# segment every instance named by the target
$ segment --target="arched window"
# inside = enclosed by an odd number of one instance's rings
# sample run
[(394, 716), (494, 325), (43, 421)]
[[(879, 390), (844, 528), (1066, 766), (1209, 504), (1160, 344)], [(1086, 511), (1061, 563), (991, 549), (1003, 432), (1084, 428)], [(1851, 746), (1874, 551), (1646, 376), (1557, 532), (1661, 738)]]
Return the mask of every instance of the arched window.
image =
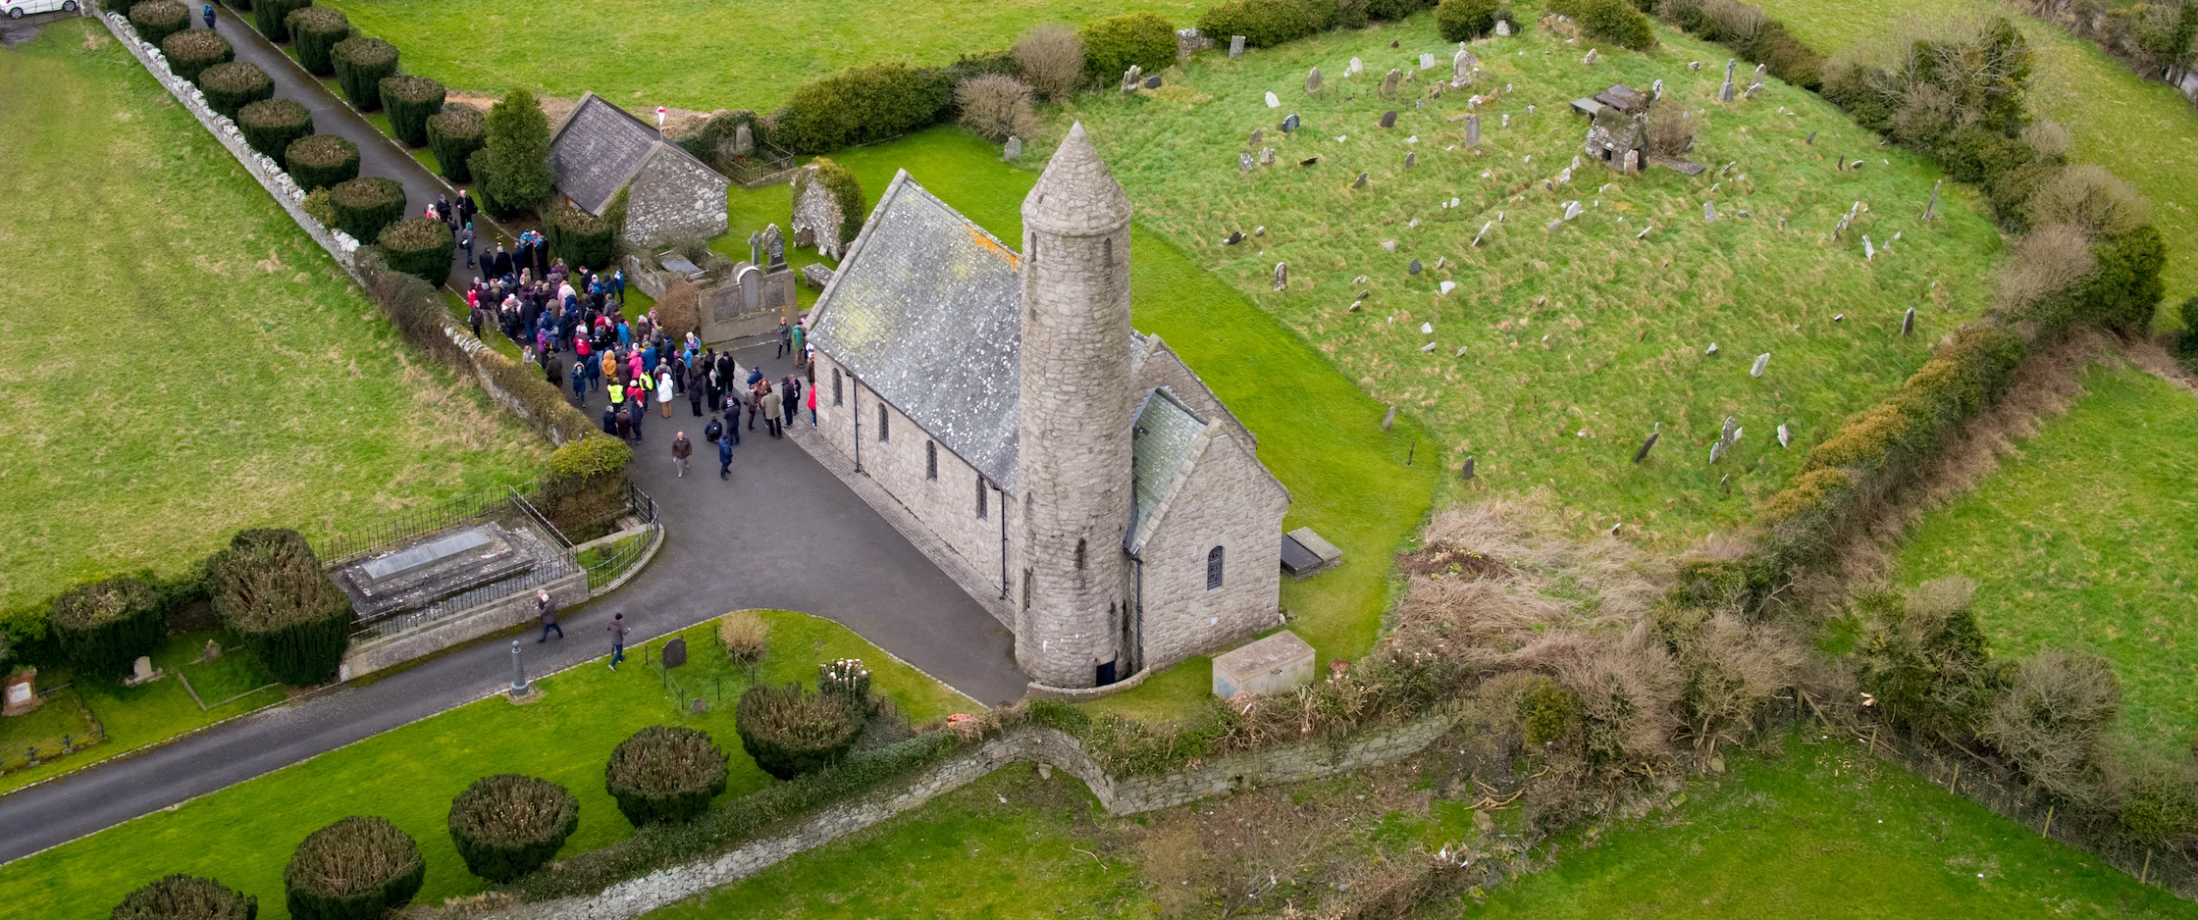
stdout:
[(931, 481), (936, 481), (938, 477), (938, 462), (936, 442), (927, 440), (926, 447), (927, 479)]
[(1209, 551), (1206, 558), (1207, 572), (1207, 590), (1218, 590), (1223, 586), (1224, 572), (1224, 547), (1216, 546)]

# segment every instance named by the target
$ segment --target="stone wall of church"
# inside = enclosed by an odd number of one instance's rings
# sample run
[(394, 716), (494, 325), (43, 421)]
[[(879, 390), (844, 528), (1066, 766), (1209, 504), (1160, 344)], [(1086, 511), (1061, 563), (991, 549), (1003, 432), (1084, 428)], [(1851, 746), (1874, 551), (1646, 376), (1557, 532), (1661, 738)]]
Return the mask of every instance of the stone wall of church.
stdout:
[[(1209, 444), (1143, 548), (1143, 598), (1142, 639), (1145, 669), (1159, 669), (1189, 656), (1216, 651), (1237, 640), (1278, 625), (1280, 527), (1288, 506), (1287, 494), (1260, 467), (1245, 444), (1227, 435)], [(1223, 576), (1221, 588), (1208, 590), (1207, 554), (1216, 546), (1223, 548)]]
[[(1017, 538), (1020, 533), (1014, 498), (987, 484), (984, 516), (977, 515), (977, 470), (943, 445), (937, 446), (937, 479), (929, 477), (925, 444), (934, 440), (917, 424), (853, 378), (828, 355), (817, 354), (818, 428), (834, 448), (852, 457), (856, 456), (857, 416), (859, 412), (860, 463), (863, 474), (886, 491), (973, 570), (996, 588), (1001, 583), (1002, 516), (1007, 517), (1009, 587), (1017, 585)], [(879, 407), (885, 407), (887, 440), (878, 439)], [(841, 373), (839, 405), (834, 405), (833, 372)]]
[(660, 150), (629, 183), (625, 236), (639, 245), (650, 246), (674, 239), (694, 237), (707, 238), (723, 234), (728, 228), (727, 199), (727, 180), (691, 159), (668, 150)]

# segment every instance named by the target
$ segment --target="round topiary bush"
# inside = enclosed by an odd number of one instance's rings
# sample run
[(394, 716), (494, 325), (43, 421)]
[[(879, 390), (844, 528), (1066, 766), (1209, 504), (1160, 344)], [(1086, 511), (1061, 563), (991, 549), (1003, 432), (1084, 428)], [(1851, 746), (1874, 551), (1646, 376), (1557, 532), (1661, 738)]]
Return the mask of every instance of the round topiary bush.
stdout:
[(311, 0), (256, 0), (252, 9), (254, 28), (271, 41), (282, 43), (290, 41), (291, 37), (287, 23), (287, 17), (291, 13), (311, 5)]
[(74, 586), (55, 598), (51, 622), (61, 653), (81, 675), (117, 676), (129, 673), (133, 660), (154, 650), (163, 635), (162, 604), (152, 586), (137, 578), (122, 577)]
[(441, 111), (446, 97), (445, 87), (433, 79), (411, 75), (397, 75), (383, 78), (379, 86), (379, 96), (391, 122), (392, 135), (409, 147), (421, 147), (428, 143), (426, 122)]
[(367, 37), (352, 37), (338, 43), (330, 50), (334, 69), (344, 96), (360, 111), (373, 111), (380, 108), (379, 84), (382, 79), (396, 73), (399, 55), (398, 49), (386, 41)]
[(467, 165), (468, 158), (485, 144), (485, 118), (479, 110), (465, 104), (446, 103), (439, 113), (426, 120), (427, 141), (444, 177), (455, 183), (471, 183), (472, 177)]
[(378, 817), (350, 816), (312, 833), (298, 846), (284, 871), (286, 902), (294, 920), (374, 920), (390, 909), (403, 906), (417, 893), (424, 879), (424, 863), (414, 839), (390, 822)]
[(341, 11), (325, 7), (306, 6), (289, 12), (285, 20), (299, 63), (315, 76), (329, 76), (334, 74), (333, 46), (351, 37), (351, 26), (346, 15)]
[(313, 124), (311, 113), (303, 104), (291, 99), (269, 99), (250, 103), (239, 110), (236, 121), (249, 146), (280, 164), (285, 162), (286, 151), (295, 142), (312, 134)]
[(862, 728), (862, 715), (836, 695), (808, 694), (798, 685), (755, 687), (743, 695), (736, 709), (736, 729), (747, 752), (763, 770), (780, 779), (789, 779), (833, 765), (852, 748)]
[(377, 239), (390, 268), (420, 277), (431, 285), (440, 285), (448, 278), (455, 249), (454, 236), (449, 226), (442, 221), (425, 217), (399, 220), (382, 229)]
[(640, 730), (616, 746), (606, 766), (606, 785), (622, 813), (636, 826), (661, 822), (684, 822), (707, 810), (711, 799), (727, 787), (727, 756), (706, 733), (691, 728), (657, 725)]
[(171, 71), (185, 80), (195, 82), (202, 71), (211, 66), (232, 61), (234, 56), (233, 48), (227, 40), (212, 30), (187, 29), (175, 32), (161, 41), (160, 46)]
[(293, 686), (307, 686), (326, 682), (335, 677), (349, 641), (353, 617), (350, 599), (328, 579), (310, 545), (294, 530), (256, 529), (239, 532), (228, 547), (208, 558), (207, 569), (212, 605), (219, 621), (265, 664), (276, 679)]
[(273, 97), (273, 85), (269, 76), (256, 64), (232, 61), (207, 67), (200, 74), (196, 82), (206, 98), (210, 108), (222, 115), (234, 119), (246, 104)]
[(255, 920), (258, 906), (256, 898), (225, 886), (216, 880), (181, 874), (174, 874), (143, 886), (130, 893), (112, 912), (110, 920)]
[(1494, 31), (1499, 17), (1500, 0), (1441, 0), (1436, 9), (1436, 20), (1441, 37), (1447, 42), (1464, 42), (1485, 36)]
[(171, 35), (189, 28), (190, 9), (175, 0), (146, 0), (132, 6), (128, 14), (128, 19), (142, 41), (158, 47)]
[(608, 268), (615, 253), (614, 228), (604, 219), (568, 205), (560, 205), (550, 208), (543, 221), (545, 235), (553, 253), (570, 267)]
[(1085, 77), (1088, 82), (1104, 85), (1118, 81), (1132, 64), (1154, 73), (1176, 64), (1178, 44), (1174, 28), (1167, 20), (1152, 12), (1140, 12), (1101, 19), (1084, 25), (1077, 33), (1084, 46)]
[(330, 188), (358, 177), (360, 157), (356, 143), (337, 135), (313, 134), (293, 142), (286, 148), (282, 159), (293, 180), (305, 191)]
[(336, 220), (336, 227), (363, 243), (377, 239), (384, 228), (402, 219), (406, 209), (406, 195), (400, 182), (384, 177), (360, 177), (330, 188), (330, 200)]
[(473, 874), (493, 882), (509, 882), (549, 862), (577, 827), (578, 798), (558, 783), (517, 774), (498, 774), (477, 779), (453, 801), (448, 821), (449, 831), (459, 854)]

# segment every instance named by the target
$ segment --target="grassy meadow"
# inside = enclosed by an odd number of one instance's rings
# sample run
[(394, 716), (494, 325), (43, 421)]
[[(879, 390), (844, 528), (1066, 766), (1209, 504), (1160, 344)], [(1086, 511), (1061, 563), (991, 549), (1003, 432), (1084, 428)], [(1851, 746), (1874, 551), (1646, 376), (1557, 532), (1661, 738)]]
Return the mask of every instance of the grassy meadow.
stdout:
[[(603, 786), (603, 766), (612, 748), (635, 731), (653, 724), (685, 725), (708, 731), (732, 759), (728, 798), (750, 793), (773, 782), (742, 750), (733, 725), (734, 703), (747, 685), (744, 671), (728, 661), (710, 622), (682, 632), (690, 649), (689, 665), (676, 670), (676, 689), (633, 648), (626, 668), (615, 672), (591, 662), (540, 681), (541, 701), (519, 707), (494, 696), (0, 867), (0, 900), (9, 915), (57, 920), (100, 920), (131, 889), (174, 871), (210, 876), (259, 897), (261, 920), (286, 920), (281, 874), (293, 849), (307, 834), (349, 814), (369, 813), (388, 818), (417, 839), (429, 869), (418, 904), (482, 892), (488, 884), (465, 871), (445, 824), (451, 800), (477, 777), (515, 771), (562, 783), (580, 799), (580, 825), (563, 852), (576, 853), (608, 845), (633, 833)], [(793, 612), (765, 611), (771, 650), (757, 677), (763, 683), (815, 682), (818, 663), (841, 657), (861, 657), (873, 672), (874, 687), (919, 725), (977, 705), (829, 621)], [(711, 702), (708, 712), (692, 714), (682, 702), (700, 695)], [(648, 644), (651, 659), (669, 637)]]
[(311, 529), (362, 525), (394, 511), (534, 476), (549, 448), (503, 412), (410, 349), (356, 287), (231, 157), (94, 22), (52, 23), (37, 40), (0, 55), (0, 196), (10, 210), (0, 232), (0, 335), (23, 356), (0, 372), (0, 533), (0, 608), (41, 603), (77, 578), (145, 569), (171, 574), (186, 571), (243, 526), (285, 525)]
[(664, 105), (704, 111), (725, 108), (774, 109), (802, 83), (834, 71), (887, 60), (942, 66), (965, 54), (1005, 50), (1027, 29), (1045, 22), (1079, 23), (1124, 13), (1150, 10), (1185, 28), (1208, 3), (1191, 0), (1138, 0), (1128, 4), (1081, 0), (1007, 0), (990, 3), (897, 3), (892, 0), (671, 0), (607, 7), (588, 0), (555, 0), (518, 4), (484, 0), (329, 0), (361, 31), (397, 45), (406, 71), (429, 76), (456, 88), (500, 94), (517, 85), (542, 94), (574, 99), (590, 91), (637, 112)]
[(2086, 390), (2066, 416), (2049, 421), (1975, 488), (1922, 518), (1897, 556), (1898, 579), (1907, 585), (1950, 574), (1978, 580), (1976, 609), (1991, 646), (1998, 655), (2025, 656), (2049, 647), (2098, 653), (2112, 661), (2123, 688), (2122, 726), (2128, 743), (2169, 753), (2183, 751), (2198, 732), (2198, 627), (2187, 614), (2194, 578), (2189, 562), (2198, 556), (2198, 507), (2191, 484), (2198, 481), (2198, 395), (2131, 366), (2093, 367), (2081, 378)]
[(2153, 218), (2169, 243), (2171, 255), (2166, 273), (2169, 307), (2155, 321), (2160, 328), (2181, 326), (2171, 307), (2198, 293), (2198, 254), (2191, 241), (2198, 238), (2198, 159), (2188, 152), (2198, 141), (2198, 112), (2177, 91), (2163, 83), (2143, 80), (2094, 44), (2023, 14), (2001, 0), (1752, 0), (1788, 24), (1796, 35), (1828, 55), (1859, 42), (1874, 41), (1909, 19), (1954, 15), (2004, 15), (2022, 30), (2035, 55), (2029, 99), (2037, 116), (2065, 123), (2075, 136), (2070, 160), (2104, 165), (2153, 200)]
[[(1455, 470), (1468, 455), (1478, 462), (1471, 494), (1553, 490), (1578, 533), (1612, 528), (1667, 549), (1744, 521), (1755, 497), (1783, 486), (1811, 445), (1919, 367), (1935, 341), (1984, 309), (2002, 242), (1971, 191), (1948, 183), (1935, 223), (1919, 219), (1938, 174), (1928, 163), (1888, 148), (1812, 93), (1772, 82), (1751, 101), (1715, 102), (1725, 53), (1666, 29), (1654, 55), (1601, 47), (1596, 65), (1581, 63), (1588, 49), (1541, 29), (1473, 44), (1484, 68), (1474, 87), (1431, 94), (1450, 74), (1450, 52), (1427, 14), (1399, 24), (1325, 35), (1232, 60), (1209, 54), (1179, 69), (1158, 92), (1081, 97), (1069, 115), (1083, 120), (1140, 209), (1141, 219), (1315, 345), (1372, 396), (1418, 418), (1435, 436), (1418, 454)], [(1711, 168), (1699, 178), (1660, 168), (1628, 177), (1586, 161), (1558, 184), (1581, 150), (1588, 123), (1566, 103), (1620, 82), (1645, 89), (1662, 78), (1665, 101), (1704, 112), (1693, 157)], [(1743, 427), (1740, 443), (1715, 467), (1707, 455), (1728, 415)], [(1391, 100), (1377, 95), (1382, 75), (1394, 66), (1415, 74)], [(1240, 173), (1238, 153), (1274, 147), (1278, 164)], [(1476, 110), (1483, 120), (1480, 150), (1465, 149), (1461, 118)], [(1829, 231), (1859, 201), (1866, 208), (1840, 242)], [(1630, 459), (1658, 424), (1662, 439), (1645, 464)], [(1918, 335), (1899, 337), (1902, 313), (1918, 308)], [(1275, 263), (1289, 262), (1289, 290), (1272, 290)], [(1312, 66), (1327, 77), (1317, 96), (1303, 89)], [(1278, 130), (1289, 113), (1304, 118), (1294, 135)], [(1762, 378), (1750, 376), (1754, 358), (1772, 355)], [(1342, 76), (1354, 55), (1366, 61), (1364, 74)], [(1864, 169), (1835, 169), (1840, 159), (1867, 158)], [(1385, 109), (1399, 112), (1394, 129), (1377, 127)], [(1785, 424), (1793, 446), (1782, 450), (1773, 431)], [(1549, 229), (1575, 200), (1581, 215)], [(1417, 71), (1420, 53), (1435, 55), (1435, 69)], [(1719, 220), (1704, 221), (1704, 201), (1715, 201)], [(1863, 235), (1882, 248), (1866, 261)], [(1473, 109), (1472, 93), (1496, 96)]]

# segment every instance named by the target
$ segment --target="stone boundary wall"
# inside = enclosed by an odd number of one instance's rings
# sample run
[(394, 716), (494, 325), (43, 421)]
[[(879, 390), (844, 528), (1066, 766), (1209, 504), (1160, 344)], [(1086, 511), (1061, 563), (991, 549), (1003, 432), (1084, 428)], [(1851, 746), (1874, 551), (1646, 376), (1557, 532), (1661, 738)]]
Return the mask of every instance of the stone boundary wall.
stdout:
[[(347, 681), (439, 652), (537, 619), (535, 590), (521, 590), (424, 625), (391, 635), (353, 641), (343, 657), (338, 680)], [(577, 570), (541, 585), (566, 610), (591, 598), (586, 571)]]
[(612, 886), (597, 895), (513, 906), (484, 915), (495, 920), (627, 920), (745, 879), (795, 855), (888, 820), (1014, 763), (1031, 762), (1051, 765), (1083, 779), (1111, 814), (1126, 815), (1170, 807), (1267, 783), (1282, 783), (1322, 777), (1397, 760), (1418, 753), (1456, 724), (1455, 716), (1441, 715), (1337, 744), (1316, 743), (1229, 756), (1195, 768), (1151, 776), (1111, 777), (1066, 733), (1043, 726), (1020, 726), (930, 767), (903, 783), (821, 809), (785, 832), (747, 844), (719, 856), (657, 872)]

